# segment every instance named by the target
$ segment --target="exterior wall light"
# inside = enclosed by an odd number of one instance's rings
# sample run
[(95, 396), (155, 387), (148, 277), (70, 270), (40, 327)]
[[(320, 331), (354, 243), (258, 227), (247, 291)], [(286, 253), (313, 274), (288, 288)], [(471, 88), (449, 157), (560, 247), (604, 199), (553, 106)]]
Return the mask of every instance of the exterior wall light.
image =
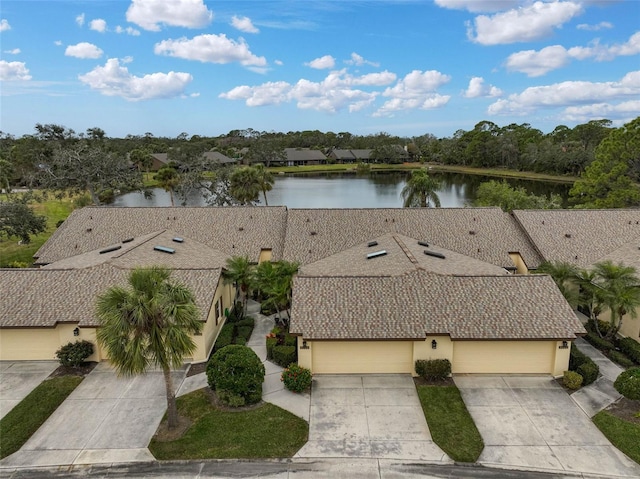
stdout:
[(309, 345), (308, 347), (307, 342), (306, 340), (303, 340), (302, 345), (300, 349), (309, 349)]
[(437, 349), (437, 342), (435, 339), (431, 341), (431, 345), (432, 349)]
[(80, 331), (78, 327), (76, 327), (73, 331), (73, 335), (77, 337), (78, 336), (80, 335)]
[(568, 341), (564, 340), (564, 342), (563, 340), (561, 346), (559, 346), (559, 349), (567, 349), (569, 348), (568, 343)]

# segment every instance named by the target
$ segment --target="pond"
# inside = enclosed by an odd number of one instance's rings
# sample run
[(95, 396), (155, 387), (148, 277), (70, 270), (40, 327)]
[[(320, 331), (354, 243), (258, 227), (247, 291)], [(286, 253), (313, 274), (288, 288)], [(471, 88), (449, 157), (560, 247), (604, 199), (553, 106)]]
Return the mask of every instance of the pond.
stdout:
[[(273, 189), (266, 194), (270, 206), (285, 205), (290, 208), (396, 208), (402, 206), (401, 192), (411, 172), (373, 172), (363, 175), (342, 172), (338, 173), (324, 173), (275, 175)], [(437, 193), (443, 207), (463, 207), (472, 204), (479, 184), (494, 178), (454, 173), (430, 173), (441, 183)], [(171, 202), (169, 193), (159, 188), (154, 188), (152, 198), (146, 198), (141, 192), (133, 192), (122, 195), (115, 199), (113, 206), (170, 206)], [(524, 180), (506, 179), (512, 187), (523, 186), (528, 192), (539, 195), (559, 194), (566, 201), (571, 184)], [(203, 206), (207, 204), (200, 194), (194, 191), (186, 199), (186, 206)], [(182, 198), (175, 197), (176, 205), (182, 204)]]

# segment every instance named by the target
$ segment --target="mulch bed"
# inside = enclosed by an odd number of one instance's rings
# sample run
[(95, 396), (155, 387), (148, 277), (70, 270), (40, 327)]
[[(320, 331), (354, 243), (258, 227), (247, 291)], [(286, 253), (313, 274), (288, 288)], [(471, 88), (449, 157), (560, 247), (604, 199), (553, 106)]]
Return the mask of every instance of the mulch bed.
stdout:
[(450, 377), (443, 380), (428, 380), (424, 378), (420, 377), (414, 377), (413, 379), (415, 384), (418, 386), (455, 386), (454, 379)]
[(186, 377), (194, 376), (194, 375), (206, 372), (206, 368), (207, 364), (206, 362), (200, 362), (202, 363), (191, 364), (188, 371), (187, 372)]
[(640, 400), (632, 400), (625, 398), (623, 398), (618, 401), (607, 408), (606, 411), (619, 418), (632, 423), (640, 425)]
[(81, 365), (77, 367), (67, 366), (60, 366), (49, 375), (50, 378), (54, 377), (67, 376), (80, 376), (84, 377), (88, 375), (98, 364), (97, 362), (86, 362)]

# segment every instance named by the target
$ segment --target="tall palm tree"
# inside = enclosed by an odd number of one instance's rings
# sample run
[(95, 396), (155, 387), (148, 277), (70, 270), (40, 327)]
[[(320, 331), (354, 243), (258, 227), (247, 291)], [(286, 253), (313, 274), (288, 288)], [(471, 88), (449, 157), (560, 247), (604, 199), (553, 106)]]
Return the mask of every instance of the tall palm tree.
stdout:
[(271, 191), (273, 187), (274, 182), (274, 178), (272, 173), (266, 169), (266, 167), (261, 163), (254, 165), (253, 167), (256, 173), (261, 191), (262, 191), (265, 203), (265, 206), (268, 206), (267, 195), (267, 191)]
[(610, 338), (614, 337), (618, 332), (622, 324), (623, 317), (627, 314), (633, 319), (637, 318), (637, 308), (640, 307), (640, 280), (634, 267), (626, 266), (621, 263), (617, 265), (608, 260), (602, 262), (596, 263), (593, 267), (596, 277), (595, 283), (602, 289), (603, 303), (610, 312), (610, 323), (611, 327), (606, 336)]
[(578, 296), (578, 304), (586, 309), (589, 313), (589, 318), (599, 336), (602, 337), (600, 329), (599, 316), (602, 311), (603, 296), (604, 290), (595, 284), (596, 274), (594, 270), (579, 270), (576, 276), (576, 283), (579, 287)]
[(576, 287), (577, 277), (579, 271), (577, 267), (572, 264), (565, 262), (559, 262), (545, 261), (537, 268), (536, 273), (546, 274), (550, 275), (567, 301), (573, 306), (578, 300), (578, 291)]
[(279, 312), (283, 310), (287, 312), (287, 318), (290, 319), (290, 309), (293, 277), (299, 268), (299, 263), (282, 260), (275, 264), (275, 273), (274, 277), (270, 282), (263, 285), (264, 291), (267, 297), (265, 301), (265, 305), (271, 305)]
[(229, 193), (242, 205), (251, 205), (258, 200), (261, 189), (260, 179), (259, 179), (257, 171), (252, 167), (246, 166), (235, 169), (230, 175), (229, 178), (230, 183), (229, 188)]
[(234, 284), (236, 289), (236, 301), (239, 297), (242, 301), (243, 307), (243, 316), (246, 312), (246, 307), (249, 291), (254, 277), (253, 266), (247, 256), (235, 256), (228, 259), (222, 273), (225, 284)]
[(162, 267), (132, 269), (128, 279), (128, 288), (113, 286), (97, 298), (96, 311), (100, 326), (97, 330), (97, 339), (100, 345), (104, 347), (109, 357), (119, 374), (124, 375), (142, 374), (151, 366), (157, 366), (162, 369), (165, 383), (168, 412), (168, 428), (175, 428), (178, 423), (176, 400), (170, 369), (182, 366), (184, 358), (196, 351), (196, 345), (191, 336), (200, 332), (202, 325), (193, 293), (186, 287), (170, 280), (170, 271)]
[(175, 168), (169, 167), (162, 167), (156, 174), (154, 178), (162, 188), (166, 191), (170, 193), (171, 206), (174, 206), (174, 192), (176, 187), (180, 182), (180, 178), (179, 174)]
[(419, 169), (413, 171), (407, 183), (401, 192), (401, 196), (404, 202), (403, 207), (430, 207), (432, 202), (434, 207), (440, 207), (440, 200), (436, 192), (439, 187), (439, 182), (429, 176), (425, 169)]

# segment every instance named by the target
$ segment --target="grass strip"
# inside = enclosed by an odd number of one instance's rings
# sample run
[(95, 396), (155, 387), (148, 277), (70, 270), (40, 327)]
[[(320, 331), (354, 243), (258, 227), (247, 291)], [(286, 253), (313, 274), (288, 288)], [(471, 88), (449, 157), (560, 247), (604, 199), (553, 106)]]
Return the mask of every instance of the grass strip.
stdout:
[(614, 446), (633, 460), (640, 464), (640, 425), (629, 422), (615, 416), (605, 411), (601, 411), (593, 417), (593, 421), (600, 430)]
[(291, 458), (308, 440), (308, 424), (302, 419), (276, 406), (266, 403), (254, 409), (233, 411), (222, 411), (212, 405), (205, 389), (200, 389), (177, 399), (179, 415), (190, 418), (192, 424), (182, 437), (174, 441), (162, 442), (152, 439), (149, 448), (155, 457), (160, 460), (181, 460), (218, 458), (222, 459), (239, 458)]
[(481, 436), (463, 401), (458, 388), (454, 386), (417, 386), (419, 398), (434, 442), (455, 461), (466, 462), (475, 462), (484, 448), (484, 444)]
[(0, 459), (5, 457), (19, 450), (25, 443), (80, 383), (84, 379), (79, 376), (62, 376), (52, 378), (44, 381), (38, 386), (0, 420)]

